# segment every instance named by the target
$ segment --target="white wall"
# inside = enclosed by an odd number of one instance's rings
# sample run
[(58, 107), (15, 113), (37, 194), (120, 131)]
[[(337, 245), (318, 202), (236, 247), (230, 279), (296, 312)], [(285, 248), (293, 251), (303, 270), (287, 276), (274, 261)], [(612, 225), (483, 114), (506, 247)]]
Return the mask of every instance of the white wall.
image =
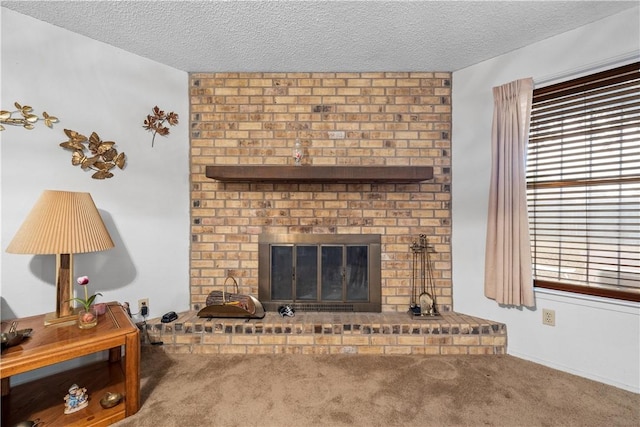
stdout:
[[(452, 205), (453, 293), (455, 311), (507, 323), (509, 354), (640, 393), (640, 309), (638, 304), (598, 298), (581, 298), (568, 293), (536, 291), (536, 309), (523, 309), (503, 307), (484, 296), (483, 287), (487, 208), (491, 161), (491, 128), (493, 108), (492, 88), (520, 78), (533, 77), (537, 84), (545, 84), (578, 71), (594, 71), (608, 62), (628, 62), (639, 53), (639, 8), (625, 12), (458, 71), (453, 73)], [(542, 308), (556, 310), (556, 327), (542, 325)]]
[[(33, 205), (45, 189), (90, 192), (115, 243), (115, 248), (104, 252), (76, 255), (75, 260), (75, 276), (86, 275), (90, 277), (90, 291), (103, 293), (99, 301), (129, 301), (137, 312), (137, 299), (150, 298), (150, 317), (158, 317), (170, 310), (181, 311), (189, 309), (189, 187), (188, 74), (6, 9), (1, 8), (1, 82), (0, 107), (4, 110), (13, 109), (14, 101), (30, 105), (39, 114), (45, 111), (61, 120), (50, 130), (40, 121), (32, 131), (10, 125), (0, 133), (1, 227), (1, 276), (2, 318), (21, 317), (55, 311), (55, 257), (11, 254), (4, 251)], [(104, 140), (115, 141), (117, 150), (126, 154), (128, 160), (125, 170), (116, 169), (114, 178), (94, 181), (88, 173), (71, 164), (71, 152), (57, 145), (66, 140), (65, 127), (89, 136), (94, 131)], [(152, 134), (141, 127), (154, 105), (179, 114), (180, 124), (171, 128), (169, 137), (157, 136), (153, 149), (151, 145)]]

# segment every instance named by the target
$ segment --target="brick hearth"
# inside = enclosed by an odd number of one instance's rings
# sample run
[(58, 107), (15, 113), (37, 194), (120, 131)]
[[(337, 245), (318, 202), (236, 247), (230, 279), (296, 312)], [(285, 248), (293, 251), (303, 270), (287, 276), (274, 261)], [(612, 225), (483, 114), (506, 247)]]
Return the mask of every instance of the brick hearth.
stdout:
[(146, 327), (149, 336), (143, 338), (146, 343), (161, 342), (163, 350), (173, 353), (258, 354), (288, 353), (305, 354), (351, 353), (360, 354), (506, 354), (507, 338), (506, 325), (452, 312), (445, 312), (439, 317), (424, 319), (411, 318), (407, 313), (321, 313), (299, 312), (293, 317), (281, 317), (276, 313), (268, 312), (263, 319), (209, 319), (199, 318), (196, 310), (179, 313), (178, 320), (164, 325), (158, 318), (148, 321)]

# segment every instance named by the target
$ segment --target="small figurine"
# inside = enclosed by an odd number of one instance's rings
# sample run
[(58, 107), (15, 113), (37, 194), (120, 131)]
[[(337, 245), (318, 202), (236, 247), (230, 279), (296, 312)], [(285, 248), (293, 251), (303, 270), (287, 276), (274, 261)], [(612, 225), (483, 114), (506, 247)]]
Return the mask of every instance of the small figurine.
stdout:
[(77, 384), (73, 384), (70, 388), (68, 394), (64, 397), (65, 403), (65, 409), (64, 413), (69, 414), (77, 411), (87, 406), (88, 404), (88, 396), (86, 388), (80, 388)]

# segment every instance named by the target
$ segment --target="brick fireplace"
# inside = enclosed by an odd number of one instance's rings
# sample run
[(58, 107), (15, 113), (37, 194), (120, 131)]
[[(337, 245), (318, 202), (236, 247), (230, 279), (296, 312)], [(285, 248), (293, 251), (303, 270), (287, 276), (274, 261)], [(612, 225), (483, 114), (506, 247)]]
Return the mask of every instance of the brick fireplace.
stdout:
[[(435, 250), (432, 256), (436, 295), (442, 312), (451, 309), (450, 189), (451, 74), (437, 72), (375, 73), (194, 73), (190, 75), (191, 181), (191, 236), (190, 301), (192, 310), (201, 308), (211, 290), (221, 289), (228, 273), (237, 278), (241, 292), (257, 296), (259, 285), (259, 235), (305, 234), (373, 234), (381, 236), (381, 308), (383, 313), (406, 312), (411, 299), (412, 256), (409, 245), (423, 233)], [(422, 181), (402, 182), (368, 181), (332, 182), (330, 177), (320, 182), (269, 180), (223, 181), (206, 177), (206, 167), (214, 165), (243, 166), (249, 176), (261, 166), (293, 166), (296, 140), (303, 153), (301, 168), (373, 166), (404, 167), (427, 166), (433, 169), (433, 178)]]
[[(194, 73), (190, 75), (191, 183), (191, 228), (190, 309), (171, 324), (148, 321), (146, 339), (170, 352), (258, 354), (262, 353), (455, 354), (506, 354), (506, 325), (452, 312), (450, 183), (451, 73), (428, 72), (374, 73)], [(323, 236), (361, 235), (379, 237), (380, 312), (304, 312), (284, 318), (269, 309), (263, 319), (205, 319), (196, 317), (211, 290), (222, 290), (228, 274), (236, 278), (241, 292), (259, 296), (261, 235), (301, 237), (304, 242)], [(411, 248), (421, 234), (427, 236), (440, 317), (416, 319), (407, 313), (412, 298), (413, 254)], [(302, 152), (302, 165), (294, 166), (294, 153)]]

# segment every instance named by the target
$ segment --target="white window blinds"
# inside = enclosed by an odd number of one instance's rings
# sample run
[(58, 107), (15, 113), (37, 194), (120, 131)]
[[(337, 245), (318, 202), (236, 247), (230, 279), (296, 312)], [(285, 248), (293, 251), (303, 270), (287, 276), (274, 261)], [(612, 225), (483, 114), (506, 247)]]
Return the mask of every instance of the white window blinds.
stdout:
[(527, 163), (527, 189), (535, 280), (565, 283), (599, 289), (613, 289), (640, 294), (640, 63), (635, 63), (608, 71), (534, 90)]

